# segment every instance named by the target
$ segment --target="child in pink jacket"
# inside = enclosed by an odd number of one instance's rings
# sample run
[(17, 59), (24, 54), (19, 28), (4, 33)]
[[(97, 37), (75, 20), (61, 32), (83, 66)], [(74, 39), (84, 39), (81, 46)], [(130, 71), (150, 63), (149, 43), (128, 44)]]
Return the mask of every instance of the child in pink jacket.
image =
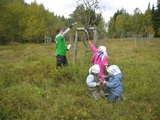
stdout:
[(92, 44), (90, 40), (88, 40), (88, 42), (90, 46), (93, 53), (92, 58), (92, 63), (94, 64), (98, 64), (100, 68), (99, 77), (101, 81), (104, 81), (105, 80), (104, 69), (105, 67), (106, 71), (108, 66), (108, 61), (107, 60), (108, 56), (106, 51), (106, 47), (104, 46), (99, 46), (99, 48), (97, 48)]

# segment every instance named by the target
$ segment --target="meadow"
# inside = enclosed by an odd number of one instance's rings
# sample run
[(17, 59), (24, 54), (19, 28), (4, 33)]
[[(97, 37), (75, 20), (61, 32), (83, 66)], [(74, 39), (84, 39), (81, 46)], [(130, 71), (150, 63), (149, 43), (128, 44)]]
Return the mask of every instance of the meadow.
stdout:
[(100, 40), (98, 45), (105, 45), (107, 48), (109, 65), (115, 64), (119, 66), (123, 75), (124, 94), (125, 100), (114, 103), (108, 103), (106, 99), (102, 99), (97, 101), (92, 99), (93, 98), (86, 97), (87, 88), (86, 81), (86, 77), (88, 74), (88, 68), (92, 65), (91, 60), (92, 52), (89, 50), (84, 58), (84, 53), (85, 47), (82, 42), (79, 41), (77, 45), (77, 59), (74, 65), (72, 64), (73, 60), (74, 43), (72, 43), (72, 47), (67, 53), (67, 57), (70, 65), (57, 70), (55, 66), (56, 62), (55, 55), (55, 43), (51, 43), (48, 47), (43, 44), (13, 44), (6, 46), (0, 46), (0, 120), (9, 120), (13, 119), (20, 120), (156, 120), (160, 118), (160, 52), (160, 39), (155, 38), (152, 40), (148, 40), (144, 38), (143, 40), (137, 40), (135, 44), (135, 40), (125, 39), (122, 41), (114, 39)]

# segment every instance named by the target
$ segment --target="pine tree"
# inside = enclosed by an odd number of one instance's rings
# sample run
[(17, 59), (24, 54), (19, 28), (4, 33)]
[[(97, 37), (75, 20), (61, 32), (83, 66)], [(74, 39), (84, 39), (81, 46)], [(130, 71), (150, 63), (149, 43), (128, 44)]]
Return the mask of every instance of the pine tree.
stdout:
[(154, 8), (154, 5), (152, 9), (153, 19), (153, 25), (155, 32), (155, 37), (160, 37), (160, 0), (157, 0), (157, 9)]

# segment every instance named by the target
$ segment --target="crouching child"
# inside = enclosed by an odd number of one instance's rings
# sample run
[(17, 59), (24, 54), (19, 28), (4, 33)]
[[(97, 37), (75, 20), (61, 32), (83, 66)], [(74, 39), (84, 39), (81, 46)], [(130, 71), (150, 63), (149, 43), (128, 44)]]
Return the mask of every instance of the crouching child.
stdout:
[(122, 94), (123, 90), (122, 79), (122, 75), (121, 71), (117, 65), (112, 65), (108, 67), (107, 72), (108, 72), (108, 76), (107, 76), (105, 81), (103, 81), (103, 85), (107, 86), (106, 87), (106, 92), (110, 93), (107, 95), (109, 96), (106, 96), (108, 100), (108, 102), (117, 102), (118, 100), (122, 100), (120, 101), (124, 100), (124, 98)]
[(98, 75), (100, 71), (100, 69), (99, 65), (96, 64), (94, 65), (91, 67), (90, 66), (89, 73), (89, 74), (86, 79), (86, 82), (88, 86), (88, 91), (86, 95), (90, 97), (96, 99), (94, 100), (98, 100), (102, 98), (103, 97), (105, 97), (104, 94), (103, 90), (101, 90), (101, 86), (102, 82), (100, 82), (100, 80), (98, 76)]

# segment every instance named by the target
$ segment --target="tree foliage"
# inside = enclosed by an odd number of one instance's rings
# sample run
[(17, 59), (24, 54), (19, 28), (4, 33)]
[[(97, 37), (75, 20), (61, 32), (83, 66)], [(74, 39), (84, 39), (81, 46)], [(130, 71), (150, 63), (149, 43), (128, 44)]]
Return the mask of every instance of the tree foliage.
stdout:
[(59, 16), (55, 16), (54, 13), (50, 12), (47, 9), (46, 11), (44, 7), (41, 3), (40, 5), (35, 2), (37, 1), (32, 2), (31, 4), (27, 4), (22, 0), (1, 0), (0, 3), (0, 44), (5, 44), (11, 41), (16, 42), (22, 42), (20, 43), (27, 42), (43, 42), (44, 40), (44, 36), (46, 35), (52, 37), (54, 40), (55, 34), (56, 36), (56, 31), (60, 26), (63, 27), (69, 26), (68, 18), (67, 20), (66, 18)]
[(153, 22), (153, 27), (155, 32), (155, 36), (160, 37), (160, 0), (157, 0), (157, 9), (155, 9), (154, 5), (152, 8)]
[[(44, 36), (51, 36), (53, 41), (56, 34), (56, 31), (59, 27), (64, 29), (68, 27), (71, 23), (78, 22), (77, 26), (84, 27), (87, 29), (91, 26), (101, 30), (101, 34), (106, 35), (107, 33), (109, 37), (120, 37), (121, 35), (130, 36), (128, 35), (142, 34), (140, 35), (154, 34), (158, 38), (160, 35), (160, 1), (157, 0), (157, 6), (150, 9), (150, 3), (147, 9), (143, 15), (139, 8), (136, 8), (133, 15), (127, 13), (125, 9), (118, 10), (110, 19), (110, 21), (106, 24), (103, 19), (102, 14), (102, 6), (100, 6), (100, 0), (78, 0), (77, 5), (75, 9), (71, 15), (70, 13), (70, 18), (66, 18), (63, 16), (57, 16), (52, 12), (46, 10), (42, 4), (39, 4), (35, 1), (30, 4), (26, 4), (23, 0), (0, 0), (0, 44), (5, 44), (11, 41), (16, 42), (44, 42)], [(71, 31), (68, 35), (73, 35), (75, 31)], [(106, 25), (108, 25), (108, 34), (106, 31)]]
[[(100, 4), (100, 0), (78, 0), (77, 2), (77, 6), (75, 10), (74, 9), (73, 14), (70, 15), (71, 18), (70, 19), (71, 21), (78, 22), (78, 23), (80, 27), (84, 27), (89, 33), (90, 39), (93, 39), (94, 41), (95, 46), (97, 46), (98, 42), (99, 36), (98, 28), (100, 30), (100, 34), (105, 36), (106, 32), (105, 24), (104, 20), (102, 16), (102, 12)], [(90, 30), (90, 27), (94, 28), (94, 33), (93, 30)]]
[(70, 15), (72, 21), (75, 21), (79, 23), (87, 29), (91, 26), (98, 26), (101, 21), (103, 21), (102, 15), (101, 17), (102, 12), (96, 12), (101, 10), (99, 9), (101, 9), (99, 5), (100, 1), (96, 0), (97, 1), (91, 0), (78, 0), (77, 2), (77, 6), (75, 10), (74, 9), (73, 14)]
[(156, 36), (158, 36), (160, 32), (159, 33), (160, 23), (160, 15), (159, 11), (160, 11), (158, 7), (159, 5), (159, 1), (158, 3), (156, 11), (154, 7), (153, 7), (151, 11), (150, 6), (150, 4), (149, 4), (147, 9), (143, 15), (141, 11), (139, 8), (135, 8), (134, 13), (135, 14), (131, 15), (129, 13), (128, 14), (124, 8), (121, 8), (123, 9), (117, 11), (113, 16), (114, 17), (111, 17), (109, 22), (108, 23), (108, 33), (109, 37), (120, 37), (121, 35), (125, 36), (136, 35), (142, 35), (146, 36), (147, 35), (152, 34)]

